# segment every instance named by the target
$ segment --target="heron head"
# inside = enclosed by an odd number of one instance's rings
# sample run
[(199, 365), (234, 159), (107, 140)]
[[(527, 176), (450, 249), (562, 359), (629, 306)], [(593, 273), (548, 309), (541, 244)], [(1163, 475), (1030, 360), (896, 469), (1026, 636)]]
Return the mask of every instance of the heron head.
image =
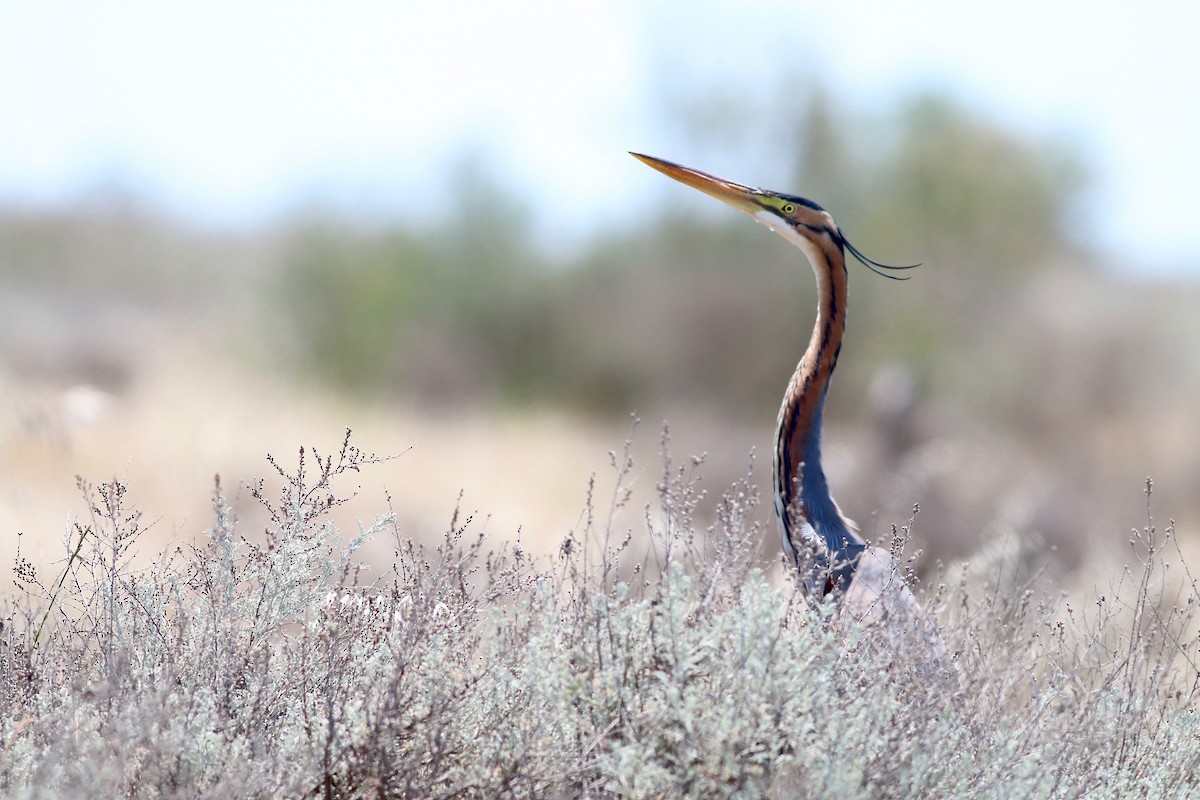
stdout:
[(687, 167), (663, 159), (636, 153), (630, 153), (637, 159), (677, 181), (703, 192), (749, 215), (772, 230), (789, 239), (797, 232), (837, 231), (837, 227), (830, 215), (816, 203), (805, 198), (745, 186)]
[(865, 256), (846, 239), (829, 213), (816, 203), (803, 197), (745, 186), (659, 158), (631, 152), (634, 157), (663, 174), (713, 197), (751, 216), (757, 221), (794, 244), (812, 258), (809, 249), (831, 243), (840, 252), (846, 249), (858, 260), (874, 272), (895, 279), (904, 279), (879, 270), (909, 269), (918, 265), (895, 266), (882, 264)]

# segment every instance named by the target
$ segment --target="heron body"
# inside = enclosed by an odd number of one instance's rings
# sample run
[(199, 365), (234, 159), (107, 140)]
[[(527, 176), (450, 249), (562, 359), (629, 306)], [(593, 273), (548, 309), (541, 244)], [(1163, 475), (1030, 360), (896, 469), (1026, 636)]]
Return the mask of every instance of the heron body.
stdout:
[[(877, 273), (894, 279), (898, 277), (880, 271), (911, 268), (885, 265), (867, 258), (848, 241), (829, 213), (810, 199), (744, 186), (664, 160), (634, 153), (636, 158), (672, 178), (712, 196), (744, 212), (800, 248), (811, 263), (816, 277), (818, 304), (814, 328), (807, 347), (788, 383), (778, 417), (773, 456), (774, 505), (785, 553), (797, 570), (808, 595), (819, 603), (831, 595), (858, 620), (918, 616), (930, 624), (896, 570), (890, 553), (882, 548), (868, 547), (833, 499), (821, 461), (821, 435), (824, 409), (830, 380), (838, 360), (846, 324), (847, 288), (846, 252)], [(931, 635), (941, 644), (935, 627)]]

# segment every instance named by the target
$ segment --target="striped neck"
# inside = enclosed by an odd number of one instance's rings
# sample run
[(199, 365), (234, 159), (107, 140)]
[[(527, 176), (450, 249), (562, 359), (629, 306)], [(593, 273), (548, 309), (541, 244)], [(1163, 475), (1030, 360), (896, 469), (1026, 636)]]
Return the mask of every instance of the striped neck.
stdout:
[(803, 572), (809, 593), (819, 598), (835, 590), (846, 591), (864, 545), (831, 496), (822, 465), (820, 443), (824, 406), (830, 379), (835, 368), (845, 328), (847, 276), (841, 242), (835, 228), (801, 246), (813, 266), (818, 288), (817, 316), (810, 342), (792, 377), (779, 412), (773, 470), (776, 506), (786, 553)]

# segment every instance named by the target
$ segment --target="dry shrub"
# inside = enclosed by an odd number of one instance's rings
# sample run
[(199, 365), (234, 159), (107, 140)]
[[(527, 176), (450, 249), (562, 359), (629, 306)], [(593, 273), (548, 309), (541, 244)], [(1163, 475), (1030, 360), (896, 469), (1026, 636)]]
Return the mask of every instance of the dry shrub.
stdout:
[[(340, 453), (324, 457), (302, 451), (298, 469), (277, 468), (285, 481), (278, 499), (252, 489), (271, 517), (265, 536), (244, 536), (218, 485), (213, 526), (200, 547), (163, 553), (149, 568), (133, 569), (126, 556), (143, 529), (119, 482), (81, 487), (91, 501), (92, 519), (72, 530), (61, 580), (42, 582), (32, 565), (21, 561), (0, 634), (0, 792), (9, 797), (143, 796), (328, 797), (1189, 797), (1198, 783), (1196, 585), (1190, 573), (1166, 565), (1174, 546), (1173, 526), (1161, 533), (1152, 520), (1132, 538), (1138, 562), (1085, 610), (1037, 582), (980, 581), (969, 573), (921, 593), (955, 656), (958, 682), (918, 680), (889, 671), (887, 654), (871, 653), (828, 624), (831, 607), (809, 608), (789, 582), (772, 582), (759, 556), (752, 470), (723, 493), (714, 522), (703, 530), (695, 519), (703, 457), (673, 462), (664, 432), (664, 464), (657, 508), (628, 508), (634, 469), (629, 446), (612, 456), (617, 488), (604, 502), (590, 489), (582, 521), (552, 557), (536, 561), (515, 545), (493, 546), (457, 511), (437, 546), (423, 546), (402, 536), (390, 510), (346, 541), (327, 519), (346, 475), (379, 460), (344, 441)], [(368, 537), (395, 537), (392, 570), (368, 583), (353, 554)]]

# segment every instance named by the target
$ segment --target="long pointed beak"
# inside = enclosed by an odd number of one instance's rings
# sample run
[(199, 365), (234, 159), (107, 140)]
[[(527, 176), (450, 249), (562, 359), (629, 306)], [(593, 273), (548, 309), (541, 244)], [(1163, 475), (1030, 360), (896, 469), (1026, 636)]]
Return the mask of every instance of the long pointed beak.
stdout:
[(684, 184), (700, 191), (752, 216), (765, 207), (755, 198), (762, 193), (755, 189), (737, 184), (712, 175), (665, 160), (637, 153), (629, 152), (632, 156), (660, 172)]

